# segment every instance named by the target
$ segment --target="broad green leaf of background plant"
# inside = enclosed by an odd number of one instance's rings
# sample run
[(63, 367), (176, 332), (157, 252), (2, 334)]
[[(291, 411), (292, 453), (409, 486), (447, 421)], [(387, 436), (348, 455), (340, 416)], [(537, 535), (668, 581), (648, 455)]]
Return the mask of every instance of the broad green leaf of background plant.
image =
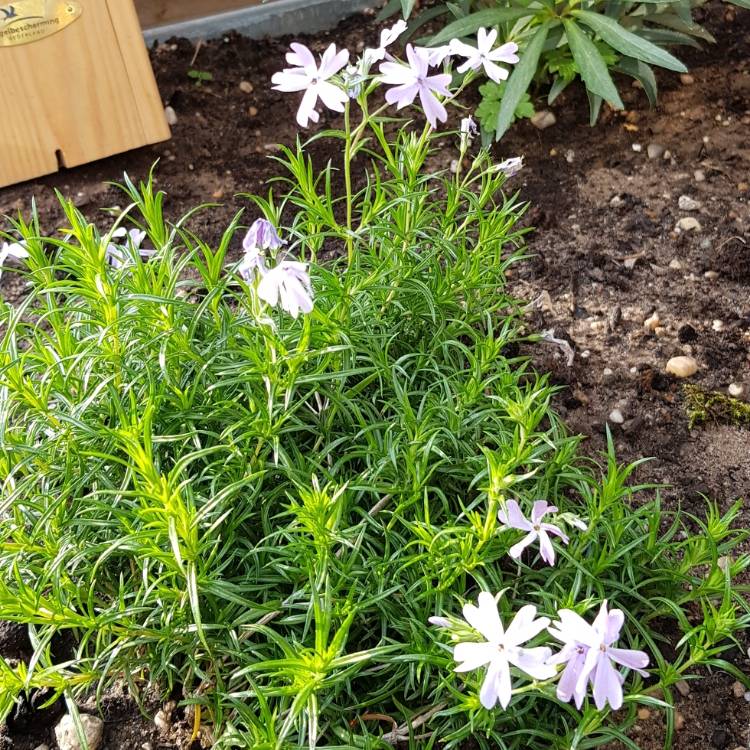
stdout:
[(613, 19), (603, 15), (582, 10), (571, 13), (587, 25), (612, 47), (623, 54), (677, 72), (687, 72), (686, 66), (669, 53), (650, 42), (628, 31)]
[(499, 109), (495, 130), (496, 141), (500, 139), (512, 122), (515, 115), (516, 108), (522, 100), (536, 72), (538, 63), (550, 28), (550, 23), (546, 22), (540, 26), (526, 47), (523, 55), (511, 74), (506, 84), (506, 90)]
[(651, 106), (655, 107), (657, 102), (658, 92), (657, 82), (653, 70), (643, 61), (628, 57), (624, 57), (613, 66), (613, 70), (626, 74), (639, 81), (642, 85)]
[(615, 108), (621, 109), (625, 108), (600, 53), (593, 42), (580, 28), (576, 23), (568, 19), (564, 19), (563, 21), (571, 50), (583, 80), (588, 90), (592, 93), (600, 96)]
[(480, 27), (493, 27), (501, 23), (512, 22), (524, 17), (534, 15), (528, 8), (491, 8), (474, 13), (456, 20), (449, 24), (437, 34), (429, 40), (429, 44), (434, 45), (442, 44), (452, 39), (474, 34)]
[(728, 0), (728, 2), (729, 2), (743, 8), (750, 9), (750, 0)]

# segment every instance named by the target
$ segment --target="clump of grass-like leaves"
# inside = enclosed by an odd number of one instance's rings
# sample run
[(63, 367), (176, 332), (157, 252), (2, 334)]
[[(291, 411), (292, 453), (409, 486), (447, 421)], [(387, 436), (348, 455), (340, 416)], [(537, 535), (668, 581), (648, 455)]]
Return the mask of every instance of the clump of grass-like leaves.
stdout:
[[(285, 215), (288, 250), (308, 262), (316, 302), (311, 314), (296, 318), (266, 307), (247, 278), (226, 268), (241, 217), (213, 248), (187, 230), (188, 222), (168, 224), (152, 184), (124, 185), (132, 204), (119, 221), (142, 228), (154, 253), (145, 262), (131, 242), (112, 265), (112, 232), (104, 236), (66, 202), (67, 227), (58, 237), (42, 237), (36, 218), (13, 229), (25, 241), (28, 296), (17, 308), (3, 307), (0, 371), (0, 566), (0, 619), (28, 624), (36, 654), (30, 665), (0, 662), (0, 708), (5, 716), (20, 693), (47, 686), (74, 699), (124, 679), (136, 696), (149, 684), (191, 705), (197, 734), (223, 748), (386, 747), (401, 740), (413, 747), (459, 747), (470, 736), (483, 748), (591, 748), (625, 736), (639, 703), (669, 707), (672, 685), (703, 663), (733, 669), (720, 659), (734, 632), (747, 624), (746, 606), (731, 583), (748, 561), (731, 555), (743, 535), (731, 528), (736, 510), (699, 520), (661, 512), (658, 497), (632, 506), (631, 467), (619, 467), (611, 453), (602, 469), (586, 463), (550, 407), (553, 388), (512, 353), (519, 337), (518, 304), (505, 292), (504, 273), (518, 255), (522, 235), (515, 226), (523, 207), (501, 192), (505, 177), (483, 151), (460, 176), (425, 175), (430, 139), (425, 134), (392, 143), (345, 209), (332, 194), (332, 167), (317, 174), (300, 147), (283, 152), (290, 190), (282, 200), (256, 200), (277, 226)], [(477, 698), (480, 677), (455, 674), (453, 659), (428, 617), (454, 612), (481, 590), (503, 591), (504, 616), (529, 603), (551, 618), (564, 606), (585, 613), (604, 599), (628, 613), (623, 638), (651, 655), (651, 678), (628, 678), (624, 710), (616, 715), (586, 702), (580, 712), (557, 698), (551, 680), (519, 687), (507, 711), (484, 709)], [(517, 563), (506, 555), (519, 536), (499, 528), (496, 511), (511, 496), (524, 504), (543, 497), (588, 525), (559, 547), (556, 567), (545, 566), (529, 552)], [(63, 631), (75, 645), (75, 658), (56, 663), (50, 643)], [(319, 254), (332, 250), (335, 258), (318, 264)]]

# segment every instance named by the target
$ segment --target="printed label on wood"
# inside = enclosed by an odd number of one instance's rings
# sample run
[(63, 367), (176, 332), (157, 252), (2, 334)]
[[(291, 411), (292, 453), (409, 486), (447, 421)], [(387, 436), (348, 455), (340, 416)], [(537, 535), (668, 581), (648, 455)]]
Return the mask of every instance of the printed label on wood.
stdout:
[(67, 27), (81, 16), (83, 10), (80, 3), (73, 0), (0, 0), (0, 47), (8, 47), (31, 43), (56, 33)]

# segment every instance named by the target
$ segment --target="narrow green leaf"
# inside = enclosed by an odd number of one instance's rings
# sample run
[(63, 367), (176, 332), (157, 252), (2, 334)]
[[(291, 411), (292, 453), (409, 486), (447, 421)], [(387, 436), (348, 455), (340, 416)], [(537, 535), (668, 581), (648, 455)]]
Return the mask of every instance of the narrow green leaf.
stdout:
[(612, 106), (618, 109), (623, 109), (624, 107), (614, 83), (600, 54), (593, 42), (580, 28), (577, 24), (565, 18), (563, 21), (573, 57), (580, 71), (581, 76), (588, 90), (600, 96)]
[(401, 8), (401, 0), (389, 0), (379, 13), (376, 19), (377, 21), (381, 21), (386, 19), (396, 14)]
[(655, 107), (657, 102), (658, 92), (657, 82), (654, 74), (651, 68), (643, 61), (628, 57), (623, 57), (612, 69), (630, 76), (640, 82), (649, 100), (650, 106)]
[(589, 101), (590, 113), (590, 119), (589, 123), (591, 127), (595, 126), (598, 120), (603, 99), (603, 98), (587, 89), (587, 96)]
[(526, 92), (536, 72), (539, 59), (550, 27), (550, 23), (543, 23), (531, 39), (518, 63), (508, 79), (504, 95), (501, 101), (496, 127), (495, 137), (498, 141), (509, 127), (513, 119), (516, 108)]
[(472, 34), (482, 27), (493, 27), (501, 23), (512, 22), (524, 17), (533, 15), (533, 12), (525, 8), (491, 8), (477, 12), (456, 20), (449, 24), (437, 34), (429, 40), (429, 45), (435, 45), (442, 44), (454, 38), (458, 38)]
[(625, 29), (615, 20), (599, 14), (581, 10), (572, 12), (574, 16), (579, 19), (596, 33), (611, 47), (625, 55), (671, 70), (679, 72), (687, 72), (686, 66), (672, 55), (654, 44)]
[(728, 2), (747, 9), (750, 9), (750, 0), (725, 0)]
[(689, 24), (685, 23), (680, 17), (675, 14), (659, 13), (654, 13), (646, 16), (641, 20), (699, 38), (714, 44), (716, 40), (714, 36), (699, 24), (693, 22)]
[(557, 98), (572, 81), (574, 79), (566, 78), (562, 76), (556, 76), (554, 81), (550, 88), (547, 100), (548, 105), (552, 105)]
[(690, 46), (697, 49), (701, 49), (701, 46), (694, 38), (687, 34), (665, 29), (659, 29), (649, 28), (642, 31), (643, 37), (658, 44), (673, 44)]
[(401, 4), (402, 14), (404, 19), (408, 19), (414, 7), (416, 0), (401, 0)]

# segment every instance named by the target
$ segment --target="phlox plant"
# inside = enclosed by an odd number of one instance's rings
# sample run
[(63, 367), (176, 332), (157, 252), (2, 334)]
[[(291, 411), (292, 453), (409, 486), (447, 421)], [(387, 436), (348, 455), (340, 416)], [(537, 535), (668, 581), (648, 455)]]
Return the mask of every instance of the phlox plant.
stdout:
[[(590, 748), (626, 738), (640, 703), (665, 710), (671, 736), (673, 685), (705, 665), (742, 675), (722, 656), (749, 619), (744, 589), (735, 582), (749, 562), (736, 548), (747, 536), (734, 528), (737, 507), (700, 518), (662, 509), (657, 489), (631, 484), (634, 466), (618, 466), (611, 443), (601, 466), (584, 459), (550, 405), (555, 389), (519, 355), (522, 305), (506, 291), (505, 273), (524, 253), (519, 197), (505, 188), (520, 161), (494, 164), (486, 150), (474, 150), (469, 121), (457, 133), (436, 131), (456, 93), (424, 51), (411, 47), (407, 65), (387, 56), (388, 36), (347, 68), (348, 55), (331, 47), (320, 60), (296, 44), (274, 85), (302, 95), (299, 122), (318, 122), (317, 102), (343, 113), (343, 125), (281, 150), (277, 158), (281, 175), (267, 196), (253, 196), (214, 245), (190, 231), (192, 213), (172, 224), (152, 180), (122, 185), (129, 205), (105, 231), (61, 198), (67, 226), (45, 237), (38, 216), (9, 220), (6, 238), (29, 293), (16, 307), (2, 305), (0, 385), (0, 619), (26, 624), (35, 656), (28, 664), (0, 661), (0, 711), (4, 718), (23, 694), (45, 689), (74, 703), (123, 681), (138, 700), (150, 692), (179, 699), (196, 739), (219, 748), (460, 748), (470, 739), (480, 748)], [(422, 128), (393, 119), (389, 101), (402, 108), (421, 102), (428, 123)], [(311, 153), (320, 137), (342, 144), (342, 159), (321, 165)], [(457, 169), (439, 169), (446, 149), (456, 149)]]

